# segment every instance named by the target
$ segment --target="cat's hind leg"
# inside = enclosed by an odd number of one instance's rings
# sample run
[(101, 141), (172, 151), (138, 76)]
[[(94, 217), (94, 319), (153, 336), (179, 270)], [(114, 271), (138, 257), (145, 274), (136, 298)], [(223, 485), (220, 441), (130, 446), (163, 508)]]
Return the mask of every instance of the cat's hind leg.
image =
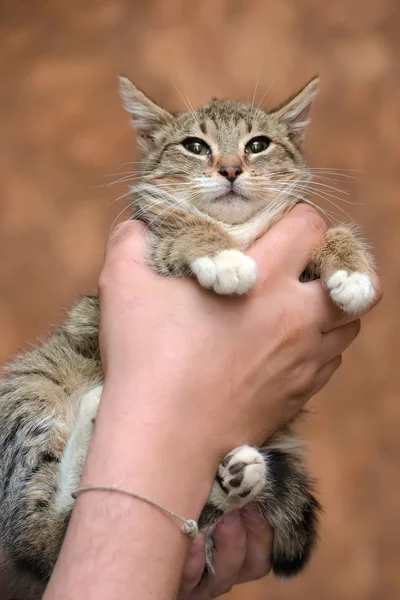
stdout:
[(295, 575), (306, 565), (316, 542), (318, 518), (320, 506), (312, 493), (312, 481), (306, 472), (299, 451), (299, 442), (292, 437), (281, 432), (274, 436), (266, 447), (258, 449), (247, 446), (241, 446), (229, 452), (220, 465), (209, 500), (200, 517), (200, 526), (206, 533), (206, 566), (205, 576), (213, 571), (214, 550), (213, 531), (218, 521), (230, 510), (249, 504), (253, 504), (274, 529), (274, 541), (272, 563), (274, 573), (279, 576), (288, 577)]

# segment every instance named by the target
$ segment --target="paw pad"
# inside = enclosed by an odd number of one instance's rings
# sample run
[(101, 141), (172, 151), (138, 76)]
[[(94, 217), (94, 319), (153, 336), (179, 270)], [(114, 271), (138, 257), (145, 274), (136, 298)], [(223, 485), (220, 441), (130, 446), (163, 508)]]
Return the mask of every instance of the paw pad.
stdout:
[[(261, 491), (265, 485), (266, 469), (264, 458), (260, 452), (254, 448), (247, 446), (241, 446), (228, 454), (221, 463), (219, 467), (217, 478), (219, 484), (226, 496), (228, 505), (232, 508), (243, 505), (255, 498)], [(242, 499), (246, 499), (245, 503)]]

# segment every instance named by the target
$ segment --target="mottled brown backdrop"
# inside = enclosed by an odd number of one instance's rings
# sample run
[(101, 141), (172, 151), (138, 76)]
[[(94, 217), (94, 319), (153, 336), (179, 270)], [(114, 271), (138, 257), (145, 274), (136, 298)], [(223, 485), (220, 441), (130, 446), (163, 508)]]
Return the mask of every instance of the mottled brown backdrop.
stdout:
[(340, 216), (343, 210), (360, 223), (376, 251), (385, 292), (384, 302), (365, 320), (362, 334), (346, 356), (341, 371), (313, 403), (315, 412), (305, 427), (310, 443), (310, 458), (326, 510), (319, 549), (308, 571), (292, 583), (279, 583), (270, 578), (233, 591), (230, 598), (255, 599), (394, 600), (400, 597), (399, 485), (400, 427), (399, 301), (400, 149), (400, 50), (399, 46), (400, 14), (398, 0), (201, 0), (101, 0), (83, 2), (79, 0), (2, 0), (0, 11), (0, 332), (0, 358), (2, 362), (52, 329), (78, 294), (94, 288), (101, 263), (104, 244), (112, 222), (128, 202), (116, 199), (126, 191), (126, 184), (106, 186), (131, 168), (136, 157), (133, 133), (117, 96), (116, 74), (123, 71), (148, 93), (171, 109), (185, 109), (184, 95), (197, 107), (213, 94), (251, 101), (257, 80), (256, 102), (266, 93), (266, 106), (275, 104), (319, 71), (323, 86), (313, 114), (314, 119), (306, 145), (312, 166), (340, 169), (347, 175), (331, 184), (349, 192), (350, 205), (328, 197), (339, 206), (325, 205)]

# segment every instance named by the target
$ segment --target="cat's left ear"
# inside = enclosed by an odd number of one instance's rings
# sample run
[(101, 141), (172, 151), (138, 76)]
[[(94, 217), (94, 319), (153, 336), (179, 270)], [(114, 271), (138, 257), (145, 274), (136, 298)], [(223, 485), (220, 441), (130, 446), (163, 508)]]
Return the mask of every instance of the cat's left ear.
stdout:
[(312, 103), (318, 92), (319, 86), (319, 77), (315, 77), (295, 96), (280, 108), (273, 112), (279, 119), (285, 122), (288, 127), (291, 136), (294, 142), (300, 145), (303, 142), (307, 125), (311, 122), (310, 113)]
[(134, 85), (126, 76), (119, 76), (119, 90), (125, 110), (132, 114), (133, 124), (136, 127), (138, 144), (144, 153), (151, 151), (156, 145), (154, 135), (163, 126), (169, 123), (174, 118), (170, 113), (153, 102), (139, 90)]

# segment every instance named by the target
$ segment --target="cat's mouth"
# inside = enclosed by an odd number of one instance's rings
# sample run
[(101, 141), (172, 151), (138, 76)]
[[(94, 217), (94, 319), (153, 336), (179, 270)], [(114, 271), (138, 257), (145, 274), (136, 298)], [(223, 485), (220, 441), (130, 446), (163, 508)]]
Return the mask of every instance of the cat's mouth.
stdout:
[(233, 204), (236, 202), (248, 202), (248, 198), (241, 194), (236, 192), (232, 190), (228, 192), (217, 197), (215, 200), (219, 202), (225, 202), (228, 204)]

